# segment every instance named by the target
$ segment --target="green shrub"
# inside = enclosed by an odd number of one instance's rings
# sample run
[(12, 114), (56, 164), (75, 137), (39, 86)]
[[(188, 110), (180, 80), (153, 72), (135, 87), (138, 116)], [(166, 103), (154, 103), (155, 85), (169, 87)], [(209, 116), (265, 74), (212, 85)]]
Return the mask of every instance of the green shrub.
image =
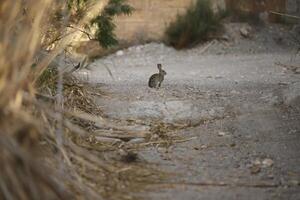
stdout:
[(116, 26), (113, 22), (113, 17), (121, 15), (129, 15), (132, 13), (133, 9), (130, 5), (126, 3), (126, 0), (110, 0), (108, 4), (100, 14), (91, 20), (91, 24), (96, 26), (97, 28), (95, 35), (96, 40), (97, 39), (99, 43), (102, 47), (106, 48), (117, 45), (118, 41), (116, 36), (114, 32)]
[(186, 13), (182, 15), (178, 15), (176, 20), (170, 24), (166, 31), (166, 40), (167, 44), (172, 46), (178, 49), (188, 47), (199, 42), (207, 39), (209, 33), (212, 32), (217, 31), (220, 26), (220, 19), (219, 15), (215, 14), (212, 9), (211, 4), (209, 0), (197, 0), (186, 12)]

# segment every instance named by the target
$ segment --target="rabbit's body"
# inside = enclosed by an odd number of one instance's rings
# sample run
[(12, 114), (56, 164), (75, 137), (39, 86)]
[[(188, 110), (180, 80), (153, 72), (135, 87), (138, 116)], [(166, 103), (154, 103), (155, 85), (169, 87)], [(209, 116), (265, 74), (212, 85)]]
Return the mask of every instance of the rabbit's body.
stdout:
[(159, 88), (164, 79), (164, 77), (167, 73), (163, 70), (161, 64), (157, 64), (158, 70), (159, 68), (159, 73), (153, 74), (150, 78), (148, 84), (149, 87), (152, 88)]

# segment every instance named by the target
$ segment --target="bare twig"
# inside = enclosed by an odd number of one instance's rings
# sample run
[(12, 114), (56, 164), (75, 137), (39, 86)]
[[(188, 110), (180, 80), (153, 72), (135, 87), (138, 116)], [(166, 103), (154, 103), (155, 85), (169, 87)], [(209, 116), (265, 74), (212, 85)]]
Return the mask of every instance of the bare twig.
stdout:
[(212, 45), (216, 43), (216, 40), (213, 40), (211, 41), (200, 50), (199, 54), (202, 54), (206, 52)]
[(74, 29), (85, 34), (85, 36), (86, 34), (90, 41), (91, 40), (96, 40), (98, 39), (93, 38), (89, 32), (88, 34), (88, 32), (77, 27), (71, 26), (73, 25), (69, 25), (66, 27)]
[(300, 66), (288, 65), (278, 62), (276, 62), (275, 65), (277, 65), (291, 71), (296, 74), (300, 73), (299, 70), (300, 70)]
[(300, 20), (300, 17), (288, 14), (278, 12), (274, 11), (268, 11), (272, 14), (278, 15), (291, 18), (298, 19)]
[[(169, 141), (161, 140), (157, 141), (154, 141), (140, 144), (143, 146), (145, 146), (157, 144), (165, 144), (167, 143), (168, 145)], [(172, 143), (182, 143), (187, 142), (198, 138), (196, 137), (192, 137), (192, 138), (177, 140), (172, 140)]]
[(237, 187), (256, 188), (276, 188), (281, 186), (280, 184), (274, 183), (263, 182), (253, 183), (232, 183), (220, 182), (208, 181), (206, 181), (201, 182), (194, 182), (196, 183), (190, 182), (183, 182), (165, 183), (150, 183), (148, 184), (159, 185), (162, 187), (180, 187), (184, 186), (201, 187)]

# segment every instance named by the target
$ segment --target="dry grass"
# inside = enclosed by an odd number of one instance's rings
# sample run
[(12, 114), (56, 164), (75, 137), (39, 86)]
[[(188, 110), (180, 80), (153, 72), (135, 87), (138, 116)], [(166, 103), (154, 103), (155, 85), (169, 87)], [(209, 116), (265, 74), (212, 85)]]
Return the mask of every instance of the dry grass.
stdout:
[(31, 1), (24, 2), (20, 1), (0, 1), (0, 8), (0, 75), (0, 125), (1, 129), (0, 134), (0, 155), (1, 168), (0, 199), (46, 199), (55, 197), (62, 199), (67, 199), (63, 188), (59, 186), (51, 176), (45, 176), (41, 168), (34, 158), (35, 150), (42, 128), (40, 124), (36, 122), (31, 112), (27, 111), (24, 107), (24, 101), (29, 99), (34, 98), (34, 89), (30, 81), (31, 74), (31, 67), (34, 56), (40, 45), (40, 25), (44, 19), (43, 15), (50, 5), (50, 1), (45, 1), (41, 2)]
[[(74, 150), (71, 146), (64, 143), (63, 139), (65, 136), (65, 127), (59, 127), (59, 124), (63, 125), (62, 118), (63, 108), (60, 104), (54, 109), (53, 104), (44, 104), (36, 100), (36, 94), (35, 83), (39, 76), (47, 67), (51, 60), (67, 46), (76, 32), (65, 30), (61, 30), (67, 35), (58, 42), (57, 42), (53, 51), (33, 68), (35, 57), (40, 50), (42, 45), (42, 40), (43, 30), (47, 29), (46, 19), (51, 13), (54, 1), (48, 0), (39, 1), (31, 0), (21, 1), (23, 0), (10, 1), (0, 0), (0, 164), (0, 199), (73, 199), (69, 188), (75, 189), (77, 193), (76, 197), (84, 197), (88, 198), (97, 196), (96, 192), (85, 192), (90, 190), (80, 184), (80, 179), (74, 171), (67, 152), (67, 148)], [(40, 146), (41, 141), (47, 141), (60, 151), (56, 156), (52, 153), (53, 157), (48, 159), (55, 159), (57, 163), (61, 163), (61, 170), (55, 170), (54, 165), (46, 167), (42, 158)], [(91, 17), (87, 15), (78, 24), (83, 25)], [(79, 87), (67, 91), (80, 93), (81, 88)], [(66, 168), (67, 165), (70, 173), (63, 173)], [(92, 7), (91, 4), (90, 9), (92, 12), (98, 6)], [(61, 173), (64, 174), (64, 179), (59, 179)], [(90, 195), (87, 196), (79, 195), (85, 193)], [(101, 1), (104, 6), (107, 1)], [(75, 100), (77, 104), (80, 100)], [(66, 188), (66, 183), (70, 186)], [(58, 93), (61, 97), (64, 95)], [(67, 100), (72, 97), (68, 96)]]
[[(97, 128), (99, 132), (113, 130), (120, 134), (145, 135), (150, 133), (132, 131), (131, 127), (112, 122), (104, 119), (99, 116), (100, 111), (94, 103), (91, 97), (93, 91), (70, 76), (63, 73), (63, 69), (57, 68), (57, 70), (47, 68), (53, 59), (64, 50), (72, 40), (80, 34), (73, 30), (65, 29), (58, 30), (65, 35), (60, 40), (56, 41), (50, 53), (37, 63), (36, 56), (48, 41), (44, 39), (48, 24), (48, 17), (55, 7), (52, 0), (37, 1), (33, 0), (22, 0), (10, 1), (0, 0), (0, 164), (0, 199), (26, 199), (30, 200), (49, 199), (101, 199), (100, 196), (111, 199), (110, 194), (115, 193), (115, 199), (127, 199), (128, 188), (139, 190), (144, 187), (142, 183), (160, 178), (161, 173), (141, 165), (135, 165), (128, 168), (114, 160), (108, 161), (95, 152), (121, 149), (120, 146), (102, 144), (101, 148), (86, 141), (91, 136), (88, 132)], [(148, 137), (143, 144), (123, 147), (128, 150), (137, 149), (141, 146), (157, 145), (168, 146), (175, 142), (184, 142), (165, 133), (177, 127), (160, 124), (150, 130), (158, 136), (154, 138)], [(77, 27), (83, 26), (91, 18), (91, 14), (109, 1), (103, 0), (96, 6), (89, 5), (89, 15), (83, 16), (82, 20), (78, 22)], [(78, 144), (78, 139), (82, 139), (85, 141)]]

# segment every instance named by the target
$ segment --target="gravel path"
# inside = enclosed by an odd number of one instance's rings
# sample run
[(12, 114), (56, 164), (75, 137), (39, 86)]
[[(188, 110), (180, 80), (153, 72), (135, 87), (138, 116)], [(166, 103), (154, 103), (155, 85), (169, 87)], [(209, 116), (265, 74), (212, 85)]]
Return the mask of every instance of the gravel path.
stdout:
[[(203, 52), (203, 46), (184, 51), (177, 51), (161, 44), (151, 43), (146, 45), (132, 47), (96, 61), (90, 65), (90, 70), (80, 72), (82, 78), (94, 83), (100, 83), (102, 90), (109, 92), (108, 97), (97, 99), (98, 103), (109, 117), (120, 119), (138, 119), (150, 123), (154, 121), (159, 121), (167, 123), (186, 123), (191, 124), (187, 129), (176, 131), (176, 134), (193, 140), (166, 148), (157, 146), (142, 150), (139, 154), (147, 165), (153, 165), (158, 168), (174, 175), (166, 180), (149, 183), (149, 191), (132, 195), (144, 199), (229, 199), (300, 199), (300, 142), (300, 97), (299, 79), (300, 75), (277, 64), (296, 65), (300, 61), (299, 57), (291, 58), (292, 51), (283, 47), (271, 52), (256, 52), (249, 54), (228, 48), (229, 53), (223, 53)], [(157, 71), (156, 66), (160, 62), (168, 73), (160, 90), (151, 89), (147, 87), (148, 78)], [(113, 78), (108, 72), (104, 65), (111, 70)]]

